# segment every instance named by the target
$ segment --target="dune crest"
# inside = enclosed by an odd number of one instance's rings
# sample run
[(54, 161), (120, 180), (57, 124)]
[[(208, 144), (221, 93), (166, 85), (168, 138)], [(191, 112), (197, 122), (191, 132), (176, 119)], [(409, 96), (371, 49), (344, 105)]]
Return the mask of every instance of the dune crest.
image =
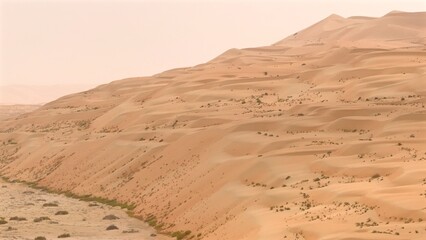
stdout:
[(150, 77), (123, 79), (83, 92), (62, 97), (30, 113), (0, 122), (0, 174), (15, 179), (30, 181), (57, 191), (70, 191), (79, 195), (90, 194), (136, 205), (135, 213), (164, 231), (191, 231), (186, 238), (206, 239), (424, 239), (426, 235), (424, 224), (426, 220), (426, 50), (426, 12), (413, 13), (391, 13), (379, 18), (344, 18), (334, 15), (270, 46), (245, 49), (232, 49), (210, 61), (193, 67), (170, 70)]

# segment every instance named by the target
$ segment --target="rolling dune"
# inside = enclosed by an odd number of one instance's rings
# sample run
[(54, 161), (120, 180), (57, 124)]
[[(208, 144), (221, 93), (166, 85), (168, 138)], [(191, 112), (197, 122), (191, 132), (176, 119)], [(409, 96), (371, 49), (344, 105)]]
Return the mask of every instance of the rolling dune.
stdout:
[(136, 205), (135, 214), (145, 219), (155, 217), (155, 225), (160, 232), (191, 231), (184, 239), (304, 239), (308, 240), (359, 239), (426, 239), (426, 13), (392, 12), (380, 18), (344, 17), (333, 15), (314, 25), (270, 46), (246, 49), (231, 49), (209, 62), (192, 67), (170, 70), (153, 76), (119, 80), (87, 91), (62, 97), (41, 107), (33, 112), (0, 122), (0, 174), (9, 178), (29, 181), (56, 191), (69, 191), (79, 195), (89, 194)]

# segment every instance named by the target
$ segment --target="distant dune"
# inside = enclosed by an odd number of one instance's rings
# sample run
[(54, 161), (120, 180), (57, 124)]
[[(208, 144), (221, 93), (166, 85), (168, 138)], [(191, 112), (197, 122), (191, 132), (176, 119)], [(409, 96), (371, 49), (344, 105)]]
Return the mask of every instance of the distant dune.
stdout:
[(94, 87), (94, 85), (86, 85), (39, 85), (35, 86), (29, 85), (6, 85), (0, 86), (0, 104), (5, 105), (13, 105), (18, 104), (23, 105), (38, 104), (42, 104), (50, 102), (60, 97), (73, 93), (84, 91)]
[(186, 238), (219, 240), (284, 239), (329, 240), (342, 239), (382, 240), (397, 239), (426, 240), (426, 13), (392, 12), (380, 18), (351, 17), (347, 18), (333, 15), (314, 25), (270, 46), (245, 49), (231, 49), (209, 62), (192, 67), (171, 70), (149, 77), (120, 80), (83, 92), (62, 97), (18, 118), (0, 122), (0, 174), (11, 178), (35, 182), (51, 189), (82, 194), (91, 194), (137, 205), (135, 213), (145, 219), (150, 215), (150, 224), (165, 232), (191, 230)]
[(16, 117), (22, 114), (34, 111), (35, 110), (41, 106), (39, 105), (0, 105), (0, 120), (9, 118)]

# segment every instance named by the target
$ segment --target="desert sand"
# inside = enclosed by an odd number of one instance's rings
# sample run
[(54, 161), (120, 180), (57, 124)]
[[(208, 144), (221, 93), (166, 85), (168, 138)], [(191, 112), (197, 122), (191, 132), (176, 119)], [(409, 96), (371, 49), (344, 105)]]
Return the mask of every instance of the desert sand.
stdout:
[[(32, 240), (38, 237), (44, 237), (47, 239), (56, 239), (62, 235), (64, 239), (68, 233), (67, 239), (108, 239), (127, 240), (136, 239), (140, 240), (149, 239), (166, 239), (162, 236), (158, 236), (150, 230), (148, 226), (137, 219), (129, 217), (126, 213), (118, 207), (114, 208), (106, 205), (93, 202), (85, 202), (63, 196), (29, 188), (23, 184), (13, 183), (13, 184), (0, 181), (0, 218), (4, 221), (0, 225), (0, 239), (25, 239)], [(118, 229), (107, 230), (112, 224)]]
[(25, 113), (31, 112), (35, 110), (41, 106), (39, 105), (19, 105), (15, 104), (11, 105), (1, 105), (0, 103), (0, 120), (10, 118), (16, 117)]
[(29, 181), (56, 191), (70, 191), (79, 195), (90, 194), (136, 205), (134, 213), (164, 232), (188, 231), (184, 239), (260, 239), (353, 240), (426, 239), (426, 13), (392, 12), (380, 18), (331, 16), (270, 46), (245, 49), (231, 49), (209, 62), (192, 67), (171, 70), (153, 76), (125, 79), (102, 85), (88, 91), (62, 97), (30, 113), (0, 123), (0, 174), (9, 178)]

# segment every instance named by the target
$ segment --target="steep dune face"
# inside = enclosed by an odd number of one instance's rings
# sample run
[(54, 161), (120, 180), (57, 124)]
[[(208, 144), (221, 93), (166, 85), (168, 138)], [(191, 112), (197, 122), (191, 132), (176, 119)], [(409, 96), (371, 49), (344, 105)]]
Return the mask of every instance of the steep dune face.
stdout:
[(120, 80), (88, 91), (63, 97), (44, 106), (32, 113), (1, 122), (1, 174), (13, 178), (34, 182), (52, 189), (80, 194), (91, 194), (137, 205), (136, 213), (143, 217), (153, 215), (166, 231), (189, 230), (196, 239), (424, 239), (426, 235), (424, 224), (426, 217), (426, 51), (426, 13), (391, 13), (381, 18), (345, 18), (333, 16), (272, 46), (247, 49), (232, 49), (209, 62), (195, 67), (171, 70), (151, 77)]

